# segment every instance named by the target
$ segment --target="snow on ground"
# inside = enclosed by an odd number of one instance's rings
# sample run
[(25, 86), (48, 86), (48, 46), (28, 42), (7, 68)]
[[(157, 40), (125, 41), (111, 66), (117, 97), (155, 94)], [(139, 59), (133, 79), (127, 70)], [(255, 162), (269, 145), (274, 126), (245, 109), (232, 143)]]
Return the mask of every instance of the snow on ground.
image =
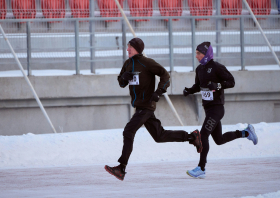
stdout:
[[(101, 164), (116, 164), (121, 153), (123, 140), (122, 129), (113, 129), (109, 130), (100, 130), (50, 134), (36, 134), (29, 133), (19, 136), (0, 136), (0, 168), (42, 167), (49, 166), (61, 166)], [(280, 136), (280, 123), (263, 123), (253, 124), (259, 138), (258, 146), (254, 146), (253, 143), (245, 138), (236, 140), (226, 144), (221, 147), (216, 145), (210, 137), (211, 149), (209, 155), (209, 159), (224, 159), (247, 158), (272, 157), (276, 156), (280, 157), (280, 146), (279, 142)], [(170, 161), (197, 160), (199, 157), (194, 146), (184, 142), (160, 143), (156, 144), (145, 128), (140, 128), (136, 135), (134, 143), (134, 149), (129, 162), (134, 163)], [(248, 124), (242, 123), (234, 125), (223, 125), (223, 132), (230, 131), (241, 130), (245, 128)], [(165, 127), (166, 129), (192, 131), (196, 129), (200, 130), (200, 126), (178, 126), (176, 127)]]
[(261, 194), (257, 196), (245, 196), (240, 198), (279, 198), (280, 196), (280, 189), (279, 191), (271, 193), (263, 194), (261, 196)]
[[(120, 182), (108, 174), (101, 168), (106, 164), (114, 166), (118, 164), (117, 161), (121, 153), (123, 140), (122, 133), (123, 129), (112, 129), (110, 130), (103, 130), (85, 131), (51, 134), (35, 134), (29, 133), (18, 136), (0, 136), (0, 189), (3, 184), (8, 190), (2, 192), (6, 195), (12, 195), (21, 191), (9, 190), (8, 184), (4, 184), (2, 179), (14, 176), (18, 180), (23, 181), (19, 178), (34, 178), (40, 176), (39, 172), (46, 170), (46, 174), (50, 174), (58, 169), (64, 170), (72, 168), (75, 176), (78, 167), (86, 167), (84, 166), (98, 167), (98, 172), (111, 181)], [(259, 138), (259, 142), (256, 146), (250, 141), (245, 138), (233, 141), (221, 146), (216, 145), (210, 137), (210, 151), (208, 159), (209, 169), (208, 179), (221, 180), (220, 176), (210, 175), (216, 172), (229, 174), (224, 170), (220, 170), (216, 164), (213, 169), (213, 163), (218, 160), (224, 160), (226, 166), (233, 166), (238, 177), (238, 167), (246, 164), (246, 160), (253, 160), (253, 163), (258, 163), (258, 159), (263, 159), (261, 163), (249, 166), (265, 169), (270, 164), (266, 164), (266, 158), (279, 160), (272, 163), (279, 163), (280, 151), (280, 123), (268, 123), (262, 122), (253, 125)], [(165, 174), (162, 176), (156, 168), (161, 164), (162, 168), (167, 164), (167, 169), (169, 164), (184, 164), (187, 160), (194, 168), (198, 161), (199, 157), (194, 146), (187, 143), (188, 142), (155, 143), (145, 128), (140, 128), (135, 137), (134, 145), (134, 149), (129, 162), (128, 169), (132, 167), (147, 166), (147, 163), (154, 164), (148, 168), (152, 168), (151, 175), (156, 174), (157, 180), (161, 177), (167, 179)], [(246, 196), (241, 198), (270, 198), (280, 197), (280, 187), (277, 192), (268, 191), (270, 193), (265, 193), (255, 196)], [(239, 130), (244, 129), (248, 123), (239, 123), (235, 125), (223, 125), (223, 132)], [(165, 127), (165, 129), (179, 130), (182, 129), (189, 132), (200, 128), (201, 126), (176, 126), (171, 127)], [(275, 181), (273, 181), (274, 185), (280, 186), (280, 171), (276, 168), (277, 172), (273, 173)], [(125, 181), (142, 179), (138, 174), (135, 179), (130, 169), (130, 174)], [(24, 192), (31, 197), (35, 197), (38, 195), (33, 195), (28, 187)], [(229, 162), (236, 159), (239, 164)], [(45, 188), (49, 190), (54, 194), (55, 190), (48, 189), (47, 185)], [(169, 176), (175, 182), (171, 172)], [(217, 188), (223, 188), (223, 184), (219, 182), (220, 187)], [(77, 178), (80, 183), (83, 178)], [(30, 175), (33, 169), (34, 172), (32, 177)], [(243, 191), (247, 195), (251, 192)], [(41, 191), (36, 188), (36, 193)], [(46, 181), (51, 183), (53, 179)], [(154, 181), (146, 181), (152, 184)], [(132, 193), (129, 189), (126, 193)], [(168, 193), (173, 192), (170, 188)], [(267, 191), (255, 191), (258, 192), (268, 192)], [(232, 182), (237, 182), (234, 178)], [(105, 186), (107, 181), (103, 181)]]

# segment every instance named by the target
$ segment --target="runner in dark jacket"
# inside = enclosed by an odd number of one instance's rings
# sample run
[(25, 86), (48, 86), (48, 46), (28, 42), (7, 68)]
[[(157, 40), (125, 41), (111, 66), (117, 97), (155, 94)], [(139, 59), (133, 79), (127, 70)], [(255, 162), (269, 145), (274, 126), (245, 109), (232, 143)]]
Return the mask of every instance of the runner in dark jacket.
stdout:
[(216, 85), (214, 84), (220, 83), (222, 89), (215, 89), (215, 92), (213, 92), (213, 100), (202, 100), (202, 105), (205, 107), (212, 105), (224, 105), (224, 89), (230, 88), (234, 88), (235, 82), (234, 78), (231, 73), (227, 70), (225, 66), (217, 62), (213, 61), (213, 59), (212, 59), (205, 65), (200, 64), (196, 69), (196, 72), (195, 83), (192, 87), (188, 89), (188, 92), (192, 94), (198, 92), (202, 90), (209, 90), (209, 85), (211, 84)]
[(143, 56), (143, 54), (136, 54), (125, 62), (120, 73), (118, 77), (119, 85), (122, 87), (126, 87), (129, 83), (128, 81), (123, 79), (122, 76), (125, 72), (134, 73), (139, 76), (139, 84), (133, 83), (136, 85), (130, 85), (129, 87), (131, 99), (131, 106), (138, 108), (143, 108), (155, 111), (156, 107), (156, 101), (149, 102), (154, 92), (155, 84), (155, 75), (160, 76), (160, 81), (157, 87), (158, 87), (156, 92), (160, 95), (165, 92), (170, 85), (170, 77), (167, 71), (158, 63), (152, 59)]
[[(119, 179), (123, 180), (126, 173), (125, 169), (132, 151), (133, 147), (134, 136), (139, 128), (144, 125), (153, 138), (157, 143), (168, 142), (183, 142), (188, 141), (196, 147), (199, 154), (202, 150), (199, 130), (196, 130), (189, 134), (185, 131), (181, 130), (176, 131), (166, 130), (162, 127), (160, 120), (155, 117), (154, 112), (156, 108), (156, 102), (158, 102), (161, 95), (165, 93), (170, 84), (170, 77), (167, 71), (159, 64), (152, 59), (143, 56), (142, 52), (144, 48), (144, 42), (139, 38), (134, 38), (129, 41), (127, 50), (129, 55), (129, 59), (124, 64), (118, 77), (119, 86), (123, 88), (129, 85), (129, 89), (131, 98), (131, 105), (136, 108), (136, 112), (124, 128), (123, 135), (124, 137), (122, 154), (118, 161), (120, 165), (113, 167), (105, 165), (105, 170)], [(160, 81), (155, 92), (155, 76), (160, 76)]]
[(198, 165), (195, 169), (187, 171), (187, 174), (193, 177), (198, 178), (205, 178), (205, 168), (207, 161), (207, 156), (209, 149), (209, 136), (211, 135), (217, 145), (220, 145), (241, 137), (247, 137), (250, 141), (251, 139), (256, 146), (258, 140), (253, 127), (250, 123), (247, 128), (242, 131), (237, 130), (234, 132), (229, 132), (222, 134), (222, 127), (221, 120), (224, 115), (224, 89), (230, 88), (234, 87), (235, 83), (234, 78), (231, 73), (227, 70), (225, 66), (217, 62), (213, 61), (213, 50), (209, 42), (204, 42), (197, 46), (196, 53), (196, 57), (201, 64), (196, 68), (196, 72), (195, 83), (191, 88), (185, 88), (182, 93), (186, 96), (193, 94), (197, 92), (201, 92), (202, 98), (202, 103), (206, 116), (203, 124), (201, 130), (201, 138), (203, 149), (200, 155), (200, 160)]

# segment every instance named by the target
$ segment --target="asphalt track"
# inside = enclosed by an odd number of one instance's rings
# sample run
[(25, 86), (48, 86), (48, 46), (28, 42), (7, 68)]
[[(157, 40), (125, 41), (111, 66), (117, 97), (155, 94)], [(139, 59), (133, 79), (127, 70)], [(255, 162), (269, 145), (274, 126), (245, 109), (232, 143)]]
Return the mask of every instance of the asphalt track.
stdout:
[[(190, 177), (186, 174), (186, 170), (194, 168), (198, 163), (194, 161), (146, 163), (129, 164), (124, 181), (120, 181), (113, 176), (107, 173), (104, 169), (104, 165), (60, 167), (29, 168), (13, 169), (4, 169), (0, 170), (0, 198), (25, 197), (31, 198), (46, 197), (52, 197), (56, 198), (65, 197), (115, 197), (161, 197), (193, 197), (204, 198), (255, 196), (280, 190), (280, 157), (275, 157), (271, 158), (232, 159), (214, 160), (209, 160), (206, 169), (206, 179), (195, 179)], [(111, 166), (117, 164), (107, 164)]]

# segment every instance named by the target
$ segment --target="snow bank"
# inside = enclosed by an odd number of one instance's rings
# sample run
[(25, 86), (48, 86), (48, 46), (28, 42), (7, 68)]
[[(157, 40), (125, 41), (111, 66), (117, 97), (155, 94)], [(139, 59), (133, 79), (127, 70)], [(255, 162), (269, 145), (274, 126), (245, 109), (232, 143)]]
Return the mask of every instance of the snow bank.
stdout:
[[(61, 166), (80, 165), (103, 164), (117, 164), (117, 161), (121, 154), (123, 143), (122, 129), (114, 129), (110, 130), (101, 130), (51, 134), (43, 134), (37, 135), (30, 133), (18, 136), (0, 136), (0, 168), (37, 167)], [(259, 139), (259, 143), (255, 146), (252, 142), (245, 138), (239, 139), (220, 146), (216, 145), (210, 137), (210, 150), (208, 159), (254, 158), (259, 157), (269, 157), (280, 156), (280, 146), (279, 142), (280, 136), (280, 123), (263, 123), (253, 124)], [(136, 134), (134, 144), (134, 148), (129, 163), (155, 162), (164, 161), (175, 161), (198, 160), (199, 156), (196, 151), (195, 147), (187, 142), (155, 143), (150, 135), (145, 128), (140, 128)], [(239, 123), (235, 125), (223, 125), (223, 132), (243, 129), (248, 125)], [(165, 127), (165, 129), (179, 130), (182, 129), (189, 132), (198, 129), (200, 130), (201, 126), (187, 126), (185, 127)]]

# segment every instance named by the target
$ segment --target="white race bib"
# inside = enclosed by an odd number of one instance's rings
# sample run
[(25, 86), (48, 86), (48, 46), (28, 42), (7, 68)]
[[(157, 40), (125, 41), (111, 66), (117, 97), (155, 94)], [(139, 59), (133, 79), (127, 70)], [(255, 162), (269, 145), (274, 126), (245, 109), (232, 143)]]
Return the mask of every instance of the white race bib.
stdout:
[(205, 100), (211, 101), (215, 98), (213, 98), (213, 93), (210, 89), (209, 91), (201, 91), (202, 99)]
[(131, 80), (129, 80), (129, 85), (139, 85), (140, 84), (139, 81), (139, 74), (135, 74), (134, 76), (133, 74), (133, 79)]

